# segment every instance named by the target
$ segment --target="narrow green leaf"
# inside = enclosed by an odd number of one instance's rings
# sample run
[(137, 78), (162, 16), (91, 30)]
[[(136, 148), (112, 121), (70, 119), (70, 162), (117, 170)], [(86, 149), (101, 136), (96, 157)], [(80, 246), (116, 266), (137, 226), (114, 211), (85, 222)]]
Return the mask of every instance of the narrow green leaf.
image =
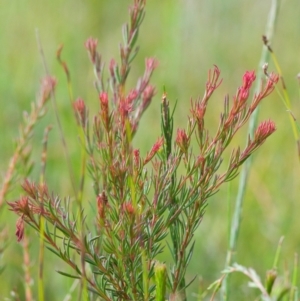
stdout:
[(76, 275), (72, 275), (68, 273), (57, 270), (55, 271), (62, 275), (67, 277), (77, 279), (81, 279), (81, 277)]
[(49, 246), (46, 246), (47, 249), (59, 257), (60, 257), (60, 252), (56, 250)]

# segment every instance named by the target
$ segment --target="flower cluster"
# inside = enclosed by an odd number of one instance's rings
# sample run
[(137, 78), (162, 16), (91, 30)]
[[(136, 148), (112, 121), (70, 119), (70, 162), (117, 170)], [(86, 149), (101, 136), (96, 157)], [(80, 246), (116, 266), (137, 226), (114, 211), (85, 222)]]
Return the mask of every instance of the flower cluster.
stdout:
[[(184, 290), (185, 284), (184, 276), (188, 262), (184, 259), (190, 256), (193, 250), (193, 233), (201, 222), (206, 204), (210, 196), (216, 193), (221, 185), (236, 176), (238, 169), (243, 163), (275, 130), (275, 124), (271, 121), (264, 121), (258, 127), (253, 138), (249, 140), (244, 150), (236, 149), (232, 151), (228, 169), (224, 173), (218, 174), (223, 154), (235, 134), (247, 121), (261, 100), (272, 92), (278, 79), (277, 75), (272, 75), (248, 104), (251, 87), (255, 79), (254, 71), (244, 73), (242, 86), (238, 88), (231, 105), (227, 96), (224, 102), (224, 111), (221, 115), (219, 128), (213, 136), (205, 125), (205, 115), (210, 98), (221, 83), (219, 70), (216, 66), (209, 73), (204, 96), (193, 102), (187, 129), (178, 129), (174, 142), (172, 138), (173, 119), (165, 93), (161, 103), (162, 135), (145, 156), (141, 157), (139, 149), (133, 149), (131, 136), (136, 130), (141, 111), (145, 110), (154, 93), (154, 89), (149, 83), (150, 77), (157, 64), (154, 59), (147, 59), (145, 75), (138, 82), (137, 86), (125, 96), (120, 92), (121, 84), (111, 97), (108, 92), (103, 91), (99, 93), (100, 112), (95, 116), (92, 136), (85, 125), (88, 117), (84, 100), (78, 99), (74, 104), (78, 119), (85, 133), (87, 153), (89, 157), (89, 170), (94, 182), (96, 197), (96, 221), (97, 241), (88, 239), (89, 233), (80, 228), (76, 219), (72, 220), (65, 206), (61, 205), (60, 198), (48, 193), (47, 185), (37, 185), (28, 181), (24, 182), (23, 187), (26, 194), (17, 201), (9, 203), (11, 210), (19, 215), (16, 232), (17, 240), (21, 241), (24, 236), (24, 222), (41, 231), (40, 219), (36, 216), (43, 216), (49, 224), (60, 230), (69, 242), (68, 246), (84, 255), (86, 261), (94, 266), (95, 272), (105, 278), (105, 285), (102, 286), (84, 273), (84, 267), (74, 266), (69, 249), (62, 250), (54, 233), (44, 230), (43, 236), (50, 245), (52, 251), (85, 278), (91, 289), (106, 300), (111, 300), (113, 291), (124, 300), (130, 300), (135, 294), (138, 299), (153, 294), (149, 284), (154, 267), (158, 269), (156, 257), (164, 248), (164, 238), (170, 234), (173, 247), (174, 268), (167, 272), (164, 265), (163, 279), (157, 284), (157, 294), (161, 291), (165, 291), (166, 287), (160, 287), (169, 277), (171, 297)], [(176, 172), (182, 160), (186, 169), (178, 178)], [(194, 154), (191, 148), (190, 143), (195, 137), (199, 147)], [(153, 166), (152, 173), (148, 175), (146, 165), (152, 161)], [(140, 284), (146, 281), (149, 291), (145, 291)], [(184, 223), (185, 231), (178, 231)], [(124, 266), (129, 266), (130, 272), (124, 270)], [(130, 273), (124, 280), (123, 273)], [(82, 215), (80, 222), (86, 220)], [(140, 97), (142, 102), (136, 102)]]

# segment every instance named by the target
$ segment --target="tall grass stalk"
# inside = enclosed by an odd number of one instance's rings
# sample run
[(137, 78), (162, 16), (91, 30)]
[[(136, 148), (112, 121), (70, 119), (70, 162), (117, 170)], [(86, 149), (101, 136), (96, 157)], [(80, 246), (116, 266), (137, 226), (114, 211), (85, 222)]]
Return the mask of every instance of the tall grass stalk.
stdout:
[[(44, 301), (44, 277), (43, 279), (44, 271), (44, 247), (45, 249), (44, 243), (45, 219), (41, 214), (40, 217), (40, 225), (41, 225), (39, 233), (40, 234), (39, 249), (39, 266), (38, 285), (38, 289), (39, 301)], [(45, 185), (45, 176), (47, 157), (47, 150), (48, 136), (49, 132), (51, 129), (51, 127), (47, 127), (45, 130), (44, 134), (43, 145), (43, 149), (41, 159), (41, 165), (40, 182), (40, 186)], [(43, 200), (41, 197), (41, 208), (43, 208)]]
[(31, 263), (30, 259), (29, 244), (29, 238), (25, 235), (24, 234), (23, 249), (23, 256), (25, 283), (25, 295), (26, 301), (30, 301), (33, 300), (33, 295), (31, 287), (32, 287), (32, 276), (30, 270)]
[[(78, 131), (80, 139), (81, 157), (81, 168), (79, 188), (77, 188), (76, 182), (74, 177), (74, 173), (66, 141), (64, 132), (62, 127), (54, 91), (51, 91), (51, 95), (52, 105), (60, 135), (61, 140), (67, 163), (70, 179), (78, 205), (78, 212), (77, 214), (79, 222), (79, 231), (81, 231), (81, 238), (83, 246), (84, 244), (84, 236), (82, 230), (83, 220), (82, 209), (82, 201), (84, 185), (86, 162), (85, 139), (83, 128), (80, 124), (82, 116), (76, 116), (78, 113), (78, 106), (82, 105), (83, 101), (80, 99), (73, 103), (73, 96), (70, 73), (66, 63), (61, 60), (60, 55), (63, 47), (60, 47), (57, 52), (57, 59), (62, 66), (67, 78), (67, 83), (70, 102), (71, 106), (74, 105), (74, 114), (78, 124)], [(81, 286), (79, 298), (85, 301), (89, 299), (86, 279), (85, 275), (86, 271), (85, 261), (84, 259), (85, 253), (82, 249), (81, 256), (81, 264), (83, 277), (81, 279)], [(44, 220), (41, 214), (40, 226), (41, 224), (40, 233), (41, 240), (40, 249), (40, 273), (42, 272), (42, 263), (44, 248), (44, 234), (45, 230), (44, 225)], [(38, 30), (36, 30), (36, 36), (37, 42), (44, 67), (46, 74), (50, 74), (49, 73), (42, 45), (40, 39)], [(43, 292), (43, 279), (42, 274), (40, 274), (39, 281), (39, 294), (40, 300), (44, 300)], [(41, 198), (41, 204), (43, 204), (43, 198)], [(42, 179), (44, 179), (44, 175), (42, 173)], [(43, 166), (46, 166), (45, 161)], [(40, 184), (44, 186), (44, 183)], [(46, 152), (45, 148), (44, 152)]]
[[(56, 98), (54, 90), (52, 90), (51, 93), (51, 101), (56, 120), (57, 125), (59, 130), (60, 137), (62, 144), (65, 157), (67, 164), (69, 175), (73, 190), (75, 195), (77, 194), (77, 186), (74, 177), (75, 174), (72, 166), (68, 149), (60, 118), (58, 110)], [(47, 65), (46, 60), (44, 53), (44, 52), (40, 38), (38, 29), (36, 29), (36, 38), (40, 54), (44, 68), (45, 72), (47, 76), (51, 76)]]
[[(86, 162), (87, 160), (86, 149), (85, 128), (88, 127), (88, 121), (86, 117), (87, 111), (84, 101), (80, 97), (74, 102), (73, 95), (73, 91), (72, 87), (71, 76), (67, 63), (61, 59), (61, 53), (63, 48), (62, 44), (57, 51), (57, 58), (66, 76), (69, 98), (70, 102), (70, 106), (74, 113), (74, 116), (77, 122), (77, 129), (79, 138), (80, 146), (80, 174), (79, 187), (77, 191), (76, 199), (78, 206), (77, 212), (81, 234), (81, 241), (84, 246), (83, 213), (83, 203), (82, 205), (83, 197), (84, 187), (86, 172)], [(80, 296), (83, 295), (83, 300), (88, 301), (88, 291), (87, 286), (86, 277), (82, 277), (81, 282), (81, 292)], [(82, 249), (81, 256), (81, 266), (84, 276), (86, 272), (85, 260), (84, 259), (85, 253)]]
[[(248, 180), (248, 177), (250, 170), (252, 162), (252, 158), (250, 158), (243, 166), (240, 173), (239, 185), (237, 194), (233, 216), (231, 221), (229, 241), (229, 246), (226, 257), (225, 268), (231, 265), (234, 260), (234, 254), (236, 253), (236, 249), (239, 231), (241, 222), (243, 205), (245, 192)], [(268, 18), (266, 29), (266, 34), (269, 40), (272, 40), (275, 28), (279, 8), (280, 0), (272, 0), (271, 6)], [(262, 79), (264, 75), (262, 66), (269, 60), (269, 51), (264, 47), (263, 47), (258, 69), (257, 72), (257, 78)], [(253, 137), (257, 124), (259, 109), (259, 107), (257, 107), (250, 119), (249, 122), (248, 134)], [(223, 281), (221, 290), (222, 292), (222, 297), (224, 301), (228, 300), (228, 275)], [(260, 80), (258, 80), (254, 89), (254, 93), (258, 93), (261, 85)]]
[(294, 258), (293, 274), (292, 277), (292, 287), (290, 293), (290, 301), (295, 301), (299, 300), (298, 295), (298, 289), (297, 285), (298, 279), (298, 268), (299, 264), (298, 255), (299, 254), (295, 253)]

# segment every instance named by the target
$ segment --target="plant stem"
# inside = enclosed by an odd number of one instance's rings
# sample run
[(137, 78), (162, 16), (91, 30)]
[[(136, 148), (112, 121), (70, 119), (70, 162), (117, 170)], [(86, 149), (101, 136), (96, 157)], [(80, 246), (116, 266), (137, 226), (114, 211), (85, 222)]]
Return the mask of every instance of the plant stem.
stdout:
[(29, 245), (29, 241), (27, 236), (25, 234), (24, 238), (23, 247), (23, 258), (24, 262), (25, 278), (25, 289), (26, 301), (29, 301), (33, 299), (32, 295), (31, 286), (30, 264), (30, 259), (28, 247)]

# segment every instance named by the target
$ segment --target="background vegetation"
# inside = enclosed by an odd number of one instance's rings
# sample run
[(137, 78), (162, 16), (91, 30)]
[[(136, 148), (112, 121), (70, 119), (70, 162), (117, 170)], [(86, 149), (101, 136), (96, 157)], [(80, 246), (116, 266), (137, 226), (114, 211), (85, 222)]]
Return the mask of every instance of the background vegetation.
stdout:
[[(152, 146), (160, 132), (160, 102), (164, 85), (171, 101), (179, 100), (175, 116), (175, 128), (184, 126), (191, 98), (202, 95), (208, 69), (215, 63), (222, 71), (223, 83), (210, 104), (211, 128), (217, 127), (224, 96), (228, 92), (233, 95), (245, 70), (257, 69), (262, 47), (261, 37), (264, 32), (271, 1), (203, 0), (167, 1), (149, 0), (138, 43), (141, 47), (132, 72), (136, 77), (143, 72), (145, 57), (155, 56), (161, 64), (152, 77), (158, 93), (141, 123), (140, 133), (135, 139), (144, 142), (144, 152)], [(64, 43), (63, 57), (69, 64), (74, 95), (82, 97), (89, 106), (96, 108), (98, 100), (93, 84), (93, 72), (83, 43), (90, 35), (99, 39), (98, 49), (106, 62), (117, 56), (119, 43), (121, 39), (121, 25), (128, 20), (127, 8), (131, 1), (80, 1), (76, 0), (52, 1), (23, 0), (19, 1), (0, 0), (0, 83), (1, 109), (0, 170), (3, 175), (14, 148), (13, 138), (17, 136), (23, 110), (28, 110), (38, 90), (40, 79), (45, 73), (38, 50), (35, 30), (38, 29), (50, 73), (58, 77), (57, 102), (63, 121), (63, 128), (67, 137), (74, 137), (68, 141), (73, 163), (76, 167), (78, 142), (75, 138), (76, 127), (69, 101), (65, 76), (55, 57), (56, 50), (59, 44)], [(272, 264), (277, 244), (281, 236), (285, 236), (280, 264), (281, 268), (292, 265), (294, 252), (299, 252), (300, 234), (299, 172), (300, 168), (296, 147), (287, 114), (278, 96), (274, 93), (262, 104), (259, 120), (270, 118), (276, 122), (277, 131), (254, 157), (253, 164), (247, 189), (243, 218), (237, 253), (237, 261), (246, 266), (252, 266), (262, 275)], [(190, 296), (219, 277), (225, 261), (228, 236), (228, 216), (233, 207), (239, 178), (216, 195), (210, 202), (203, 222), (197, 234), (195, 251), (189, 274), (199, 276), (189, 290)], [(293, 112), (296, 117), (300, 114), (297, 76), (300, 64), (299, 14), (300, 4), (298, 0), (282, 1), (272, 46), (279, 60), (293, 104)], [(49, 140), (49, 155), (46, 175), (51, 190), (67, 195), (72, 193), (53, 112), (49, 105), (49, 112), (33, 138), (34, 149), (32, 158), (37, 163), (32, 177), (38, 177), (43, 129), (48, 123), (53, 125)], [(14, 238), (16, 216), (4, 208), (1, 213), (1, 226), (7, 226), (9, 233), (9, 244), (2, 259), (7, 268), (0, 276), (1, 281), (0, 292), (1, 299), (9, 296), (10, 289), (21, 285), (23, 276), (21, 247)], [(46, 251), (45, 276), (50, 300), (63, 300), (73, 282), (54, 272), (60, 264), (53, 255)], [(33, 234), (30, 246), (33, 276), (36, 271), (34, 265), (38, 259)], [(244, 293), (247, 281), (241, 281), (239, 276), (234, 276), (233, 281), (240, 285), (236, 296)], [(247, 135), (245, 130), (243, 135), (239, 135), (236, 141), (245, 141)], [(18, 197), (19, 191), (14, 191), (9, 197)], [(230, 189), (230, 205), (228, 205), (228, 189)], [(269, 71), (275, 70), (271, 62)]]

